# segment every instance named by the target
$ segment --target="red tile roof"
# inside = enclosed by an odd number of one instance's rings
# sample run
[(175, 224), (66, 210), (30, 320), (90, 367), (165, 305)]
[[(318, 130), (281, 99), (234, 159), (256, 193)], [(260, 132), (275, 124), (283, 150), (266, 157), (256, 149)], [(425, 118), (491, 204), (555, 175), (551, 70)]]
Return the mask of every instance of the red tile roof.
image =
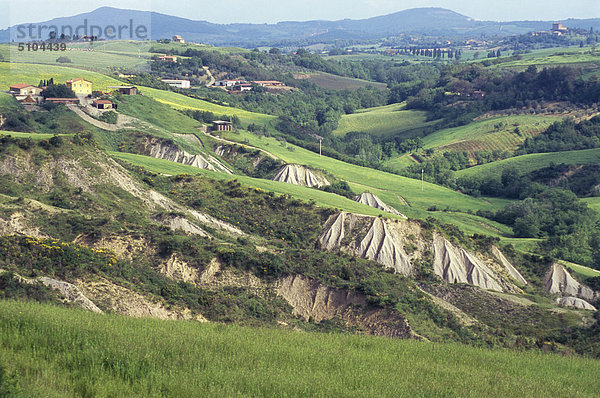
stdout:
[(33, 85), (29, 84), (14, 84), (16, 85), (11, 85), (10, 88), (21, 89), (29, 87), (34, 87)]
[(93, 103), (96, 104), (112, 104), (112, 102), (108, 100), (94, 100)]

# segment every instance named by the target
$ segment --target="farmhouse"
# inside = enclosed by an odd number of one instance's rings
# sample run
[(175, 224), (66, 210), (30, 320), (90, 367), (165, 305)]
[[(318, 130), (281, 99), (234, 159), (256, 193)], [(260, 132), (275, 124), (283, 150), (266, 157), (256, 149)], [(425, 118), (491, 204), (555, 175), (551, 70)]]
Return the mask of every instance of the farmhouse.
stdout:
[(76, 105), (80, 102), (78, 98), (46, 98), (46, 102), (57, 104), (72, 105), (72, 104)]
[(112, 102), (108, 100), (94, 100), (92, 103), (92, 105), (98, 109), (106, 110), (107, 109), (113, 109), (114, 106)]
[(31, 95), (32, 96), (38, 96), (42, 93), (43, 89), (32, 85), (26, 84), (18, 84), (10, 86), (10, 93), (14, 95), (25, 96)]
[(213, 126), (212, 130), (215, 131), (232, 131), (232, 123), (227, 121), (223, 121), (217, 120), (218, 121), (213, 121)]
[(185, 42), (185, 40), (180, 35), (176, 35), (172, 37), (172, 41), (176, 43), (179, 43), (184, 44)]
[(76, 93), (74, 94), (87, 96), (92, 94), (92, 90), (93, 86), (92, 82), (87, 81), (81, 78), (78, 78), (66, 81), (66, 86)]
[(285, 85), (285, 84), (279, 81), (273, 81), (275, 80), (271, 81), (254, 81), (254, 83), (263, 87), (280, 87)]
[(183, 89), (187, 89), (191, 88), (191, 82), (188, 80), (167, 79), (162, 79), (163, 82), (173, 87), (175, 87)]
[(223, 87), (233, 87), (238, 84), (242, 84), (247, 82), (246, 81), (238, 79), (239, 80), (219, 80), (215, 82), (214, 86)]
[(252, 89), (252, 84), (246, 83), (241, 83), (243, 84), (238, 84), (233, 87), (233, 91), (237, 91), (242, 92), (251, 91)]
[(108, 88), (112, 89), (116, 89), (118, 90), (120, 94), (127, 95), (137, 95), (137, 87), (133, 86), (109, 86)]
[(159, 60), (163, 62), (166, 62), (177, 63), (177, 56), (170, 56), (162, 55), (158, 57), (158, 61)]

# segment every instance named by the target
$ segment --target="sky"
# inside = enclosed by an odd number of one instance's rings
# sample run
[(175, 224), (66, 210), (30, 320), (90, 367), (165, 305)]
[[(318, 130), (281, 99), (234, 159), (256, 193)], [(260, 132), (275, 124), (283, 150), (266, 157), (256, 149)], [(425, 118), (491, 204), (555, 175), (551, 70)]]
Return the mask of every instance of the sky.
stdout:
[(169, 0), (165, 1), (153, 0), (25, 0), (0, 0), (0, 10), (9, 12), (0, 12), (0, 29), (17, 24), (46, 21), (58, 17), (69, 16), (91, 11), (102, 6), (143, 10), (149, 10), (196, 20), (204, 20), (216, 23), (275, 23), (281, 21), (301, 21), (318, 19), (335, 20), (347, 18), (360, 19), (387, 14), (411, 8), (424, 7), (440, 7), (447, 8), (473, 18), (481, 20), (509, 21), (514, 20), (563, 20), (569, 18), (600, 18), (600, 0), (223, 0), (213, 1)]

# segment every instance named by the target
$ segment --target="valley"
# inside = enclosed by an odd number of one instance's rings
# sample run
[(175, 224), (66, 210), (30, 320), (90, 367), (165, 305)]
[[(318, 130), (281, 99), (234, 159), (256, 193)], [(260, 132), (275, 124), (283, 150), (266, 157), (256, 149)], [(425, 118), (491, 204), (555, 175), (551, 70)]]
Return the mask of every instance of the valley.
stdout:
[[(332, 47), (296, 46), (220, 47), (161, 38), (144, 41), (72, 41), (64, 55), (71, 62), (59, 62), (53, 53), (35, 54), (15, 51), (15, 44), (0, 45), (0, 124), (0, 394), (64, 396), (186, 396), (201, 391), (213, 396), (417, 396), (594, 396), (600, 347), (597, 309), (600, 304), (600, 82), (594, 32), (577, 28), (560, 40), (531, 39), (520, 24), (512, 35), (494, 37), (476, 50), (466, 43), (429, 48), (429, 37), (414, 39), (423, 46), (406, 50), (403, 35), (370, 45)], [(451, 20), (472, 26), (455, 15)]]

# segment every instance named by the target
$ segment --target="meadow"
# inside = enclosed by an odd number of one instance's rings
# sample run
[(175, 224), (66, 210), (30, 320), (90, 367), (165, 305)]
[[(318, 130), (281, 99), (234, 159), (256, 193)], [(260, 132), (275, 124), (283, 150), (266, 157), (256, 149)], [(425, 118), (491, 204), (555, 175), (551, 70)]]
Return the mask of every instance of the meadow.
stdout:
[(550, 166), (552, 164), (571, 164), (575, 165), (586, 164), (596, 164), (600, 162), (600, 148), (583, 150), (534, 154), (528, 154), (502, 160), (457, 171), (455, 174), (458, 177), (466, 177), (471, 176), (484, 177), (497, 176), (501, 175), (503, 170), (509, 168), (514, 168), (521, 174), (525, 174), (535, 170)]
[(353, 114), (343, 115), (339, 122), (338, 128), (333, 133), (334, 136), (342, 137), (350, 132), (362, 132), (378, 136), (399, 135), (430, 125), (436, 122), (426, 122), (427, 117), (426, 112), (410, 110), (405, 110), (405, 103), (359, 110)]
[(17, 394), (52, 397), (75, 396), (132, 396), (149, 397), (170, 396), (267, 397), (315, 396), (442, 397), (452, 396), (471, 397), (493, 396), (498, 397), (591, 397), (597, 393), (600, 383), (596, 376), (600, 370), (600, 362), (592, 359), (572, 358), (540, 353), (481, 349), (454, 344), (439, 344), (344, 334), (305, 333), (290, 330), (249, 328), (231, 325), (129, 318), (110, 314), (97, 314), (28, 302), (0, 301), (0, 362), (6, 374), (4, 388)]
[(588, 204), (588, 206), (598, 212), (600, 212), (600, 197), (593, 197), (591, 198), (587, 198), (581, 199)]

